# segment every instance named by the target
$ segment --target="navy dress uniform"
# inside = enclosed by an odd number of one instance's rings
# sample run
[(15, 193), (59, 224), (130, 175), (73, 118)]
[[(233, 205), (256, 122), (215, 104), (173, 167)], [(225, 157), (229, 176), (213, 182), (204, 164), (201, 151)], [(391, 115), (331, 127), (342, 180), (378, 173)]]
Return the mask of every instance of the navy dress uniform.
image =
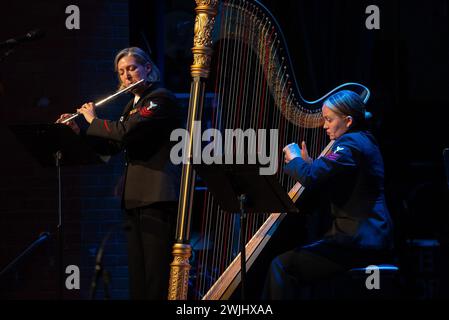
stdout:
[(386, 205), (384, 191), (384, 168), (381, 154), (374, 137), (368, 131), (350, 130), (336, 140), (330, 153), (309, 163), (298, 156), (285, 165), (285, 172), (299, 181), (304, 187), (312, 189), (320, 187), (320, 191), (325, 192), (324, 196), (330, 200), (332, 220), (332, 226), (320, 241), (287, 252), (275, 258), (272, 262), (265, 287), (264, 297), (270, 299), (292, 299), (297, 297), (299, 287), (303, 284), (307, 284), (367, 263), (373, 264), (385, 261), (392, 246), (392, 222)]
[(172, 93), (166, 89), (160, 87), (153, 83), (144, 93), (136, 103), (132, 99), (126, 106), (119, 121), (112, 121), (95, 118), (87, 129), (86, 135), (94, 138), (94, 147), (100, 154), (109, 155), (124, 150), (126, 165), (122, 198), (122, 206), (125, 210), (127, 225), (129, 270), (130, 284), (130, 298), (135, 299), (165, 299), (167, 294), (171, 248), (175, 230), (177, 206), (180, 185), (181, 167), (170, 162), (170, 152), (172, 145), (170, 141), (170, 133), (183, 125), (183, 114)]

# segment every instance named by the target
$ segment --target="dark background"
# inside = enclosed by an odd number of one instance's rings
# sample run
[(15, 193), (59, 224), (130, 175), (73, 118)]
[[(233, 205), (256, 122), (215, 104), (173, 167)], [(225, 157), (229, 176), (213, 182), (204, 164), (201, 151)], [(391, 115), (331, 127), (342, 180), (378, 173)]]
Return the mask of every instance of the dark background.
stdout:
[[(373, 92), (367, 108), (374, 114), (374, 132), (379, 141), (385, 160), (387, 201), (395, 222), (398, 253), (408, 273), (415, 298), (447, 297), (447, 248), (449, 231), (448, 187), (441, 151), (449, 146), (447, 127), (449, 116), (448, 76), (449, 72), (449, 0), (417, 1), (373, 1), (333, 0), (281, 1), (265, 0), (264, 3), (278, 20), (286, 37), (301, 92), (306, 99), (313, 101), (343, 82), (361, 82)], [(88, 100), (94, 101), (112, 93), (117, 86), (112, 64), (115, 53), (125, 46), (136, 45), (149, 51), (163, 73), (166, 86), (178, 93), (182, 103), (188, 104), (184, 94), (189, 93), (191, 54), (195, 4), (193, 0), (141, 1), (128, 0), (60, 2), (42, 1), (13, 1), (0, 14), (0, 41), (21, 35), (35, 28), (45, 29), (46, 35), (42, 39), (23, 44), (0, 63), (0, 127), (2, 156), (0, 162), (0, 268), (4, 267), (44, 231), (54, 232), (57, 221), (57, 184), (55, 168), (41, 166), (27, 151), (7, 127), (14, 123), (52, 123), (62, 112), (73, 112), (77, 106)], [(93, 270), (93, 261), (98, 244), (108, 231), (121, 222), (117, 186), (121, 176), (122, 160), (117, 156), (108, 166), (67, 167), (63, 169), (63, 208), (66, 230), (64, 265), (74, 264), (80, 266), (82, 279), (81, 290), (63, 291), (63, 298), (86, 298)], [(48, 242), (37, 249), (0, 281), (0, 297), (8, 299), (58, 299), (56, 242), (53, 236)], [(106, 263), (113, 276), (112, 299), (127, 299), (126, 252), (122, 233), (115, 231), (106, 248)], [(70, 4), (78, 5), (81, 12), (81, 30), (65, 29), (65, 8)], [(380, 8), (380, 30), (367, 30), (365, 26), (365, 8), (372, 3)], [(110, 104), (103, 115), (114, 119), (120, 111), (124, 98)], [(415, 239), (433, 240), (423, 244)]]

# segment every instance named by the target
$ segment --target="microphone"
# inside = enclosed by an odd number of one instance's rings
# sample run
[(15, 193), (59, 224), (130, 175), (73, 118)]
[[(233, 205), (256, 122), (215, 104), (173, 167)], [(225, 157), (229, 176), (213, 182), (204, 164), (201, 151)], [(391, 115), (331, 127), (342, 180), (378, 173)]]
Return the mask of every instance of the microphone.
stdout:
[(0, 43), (0, 48), (3, 47), (11, 47), (20, 44), (20, 43), (34, 40), (42, 38), (45, 34), (42, 30), (38, 29), (35, 29), (30, 31), (24, 35), (14, 38), (6, 40), (6, 41)]

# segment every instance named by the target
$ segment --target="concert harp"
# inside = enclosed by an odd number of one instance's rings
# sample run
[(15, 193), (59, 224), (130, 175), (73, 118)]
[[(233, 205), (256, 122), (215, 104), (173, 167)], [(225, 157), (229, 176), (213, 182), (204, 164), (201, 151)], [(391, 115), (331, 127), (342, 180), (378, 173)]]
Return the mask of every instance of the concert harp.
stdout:
[[(141, 79), (135, 83), (103, 99), (99, 101), (94, 103), (94, 106), (97, 107), (127, 92), (141, 83), (145, 81), (145, 79)], [(59, 122), (61, 123), (65, 123), (75, 118), (81, 114), (77, 112), (73, 114), (67, 118)]]
[[(315, 101), (306, 100), (302, 95), (289, 52), (287, 42), (277, 21), (271, 12), (257, 0), (196, 0), (197, 5), (193, 41), (193, 63), (191, 67), (192, 80), (187, 127), (188, 132), (201, 131), (201, 122), (223, 134), (227, 130), (278, 130), (277, 144), (282, 147), (292, 142), (306, 141), (312, 159), (324, 155), (330, 150), (332, 143), (323, 129), (322, 105), (326, 98), (338, 90), (347, 89), (357, 92), (366, 104), (370, 94), (368, 88), (358, 83), (346, 83), (337, 87)], [(241, 282), (241, 264), (239, 234), (244, 231), (246, 239), (246, 269), (251, 273), (259, 262), (270, 261), (272, 254), (269, 250), (279, 228), (290, 224), (285, 213), (269, 212), (250, 216), (246, 230), (241, 231), (238, 215), (224, 211), (214, 197), (197, 177), (192, 163), (187, 162), (183, 167), (178, 210), (178, 222), (171, 269), (168, 299), (173, 300), (213, 300), (238, 298), (234, 293)], [(285, 165), (282, 159), (282, 149), (279, 147), (276, 178), (294, 202), (302, 197), (304, 187), (289, 176), (284, 174)], [(251, 285), (255, 289), (248, 296), (255, 299), (262, 289), (263, 281), (254, 281)], [(192, 233), (205, 245), (192, 247), (189, 243)], [(192, 142), (186, 151), (186, 158), (191, 160), (195, 149)], [(256, 153), (262, 151), (265, 142), (256, 144)], [(291, 237), (285, 237), (294, 241), (298, 233), (294, 229)], [(280, 248), (289, 244), (279, 243)]]

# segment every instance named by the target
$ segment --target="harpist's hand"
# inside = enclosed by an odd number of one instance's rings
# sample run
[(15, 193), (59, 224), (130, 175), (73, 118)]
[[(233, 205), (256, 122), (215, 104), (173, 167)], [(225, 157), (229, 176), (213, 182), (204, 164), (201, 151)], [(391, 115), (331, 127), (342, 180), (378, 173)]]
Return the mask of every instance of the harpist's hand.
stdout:
[(308, 152), (307, 147), (304, 141), (302, 143), (302, 149), (295, 143), (290, 144), (286, 146), (283, 150), (285, 158), (285, 163), (289, 163), (292, 160), (298, 157), (301, 157), (305, 162), (309, 163), (309, 164), (313, 162), (313, 159), (309, 156)]
[(283, 149), (284, 155), (284, 159), (285, 163), (289, 163), (292, 160), (296, 158), (301, 156), (301, 150), (297, 144), (296, 143), (292, 143), (288, 145)]
[(304, 161), (310, 164), (311, 163), (313, 162), (313, 159), (309, 156), (307, 148), (305, 141), (302, 141), (301, 148), (302, 146), (301, 152), (301, 156)]

